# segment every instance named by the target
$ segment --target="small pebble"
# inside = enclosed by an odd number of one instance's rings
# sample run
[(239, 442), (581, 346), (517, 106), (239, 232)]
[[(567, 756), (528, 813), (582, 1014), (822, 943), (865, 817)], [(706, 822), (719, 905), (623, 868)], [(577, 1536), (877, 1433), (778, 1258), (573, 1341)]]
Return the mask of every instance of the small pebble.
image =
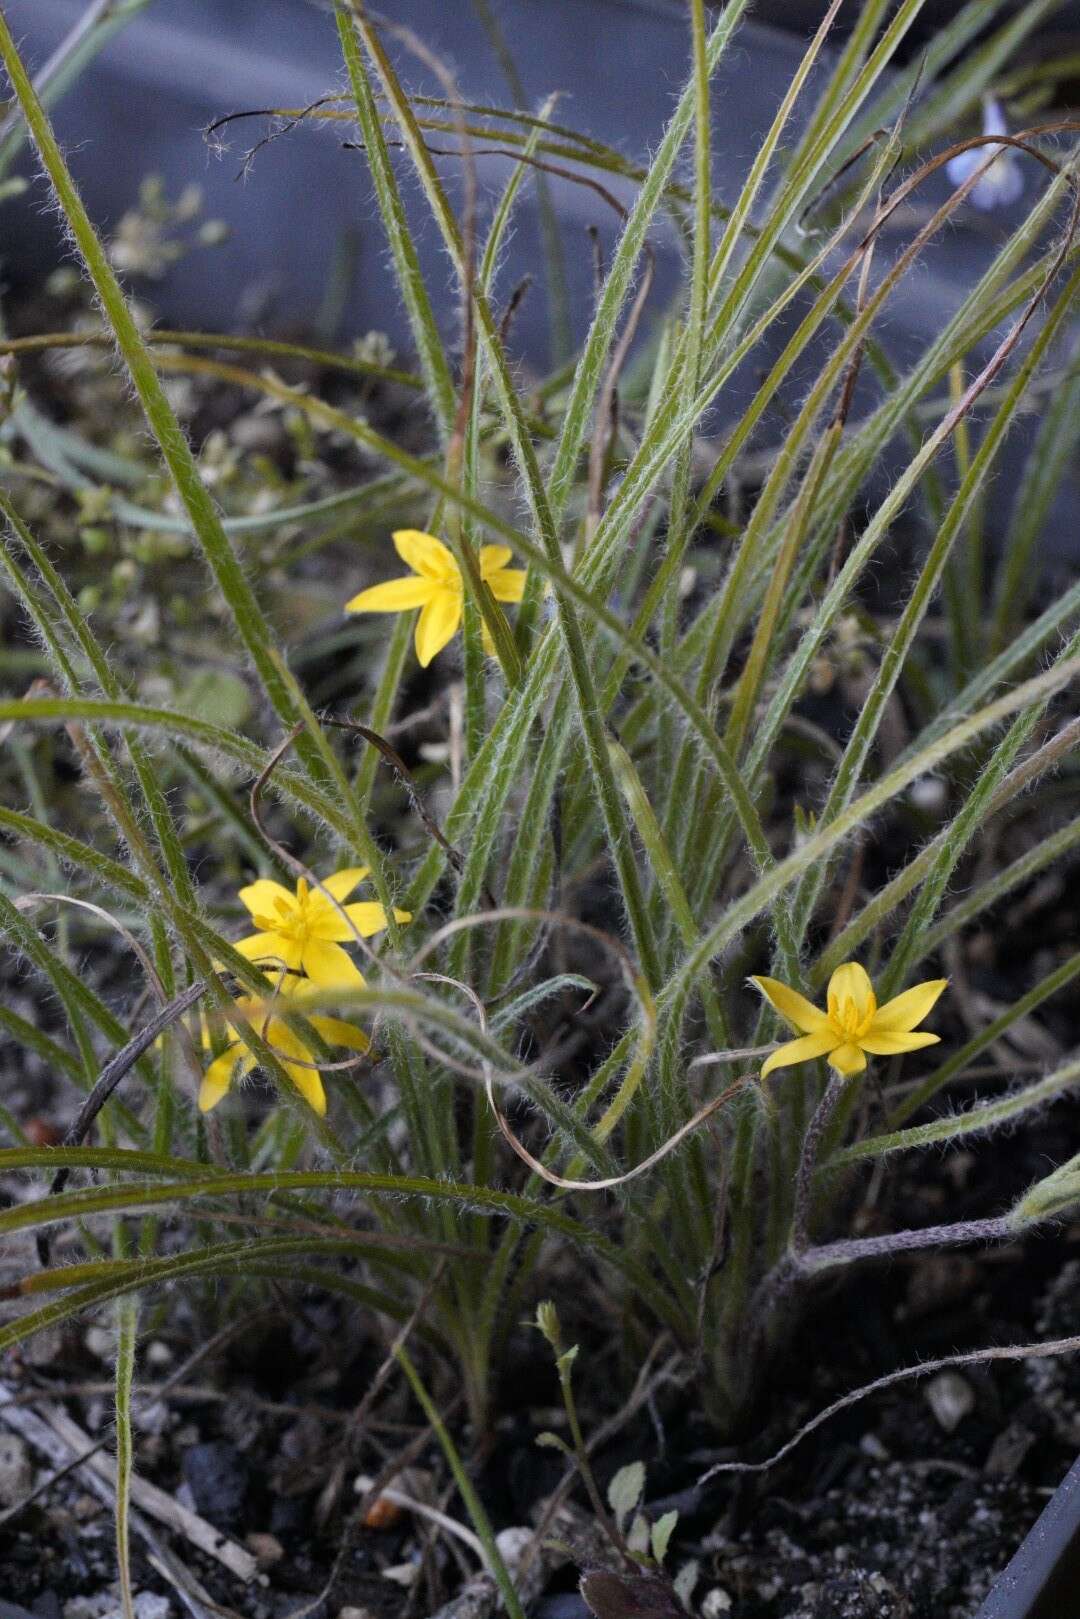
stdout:
[(133, 1420), (135, 1428), (145, 1434), (159, 1436), (165, 1432), (171, 1420), (171, 1414), (164, 1400), (156, 1399), (146, 1403), (136, 1402), (133, 1411)]
[(257, 417), (251, 414), (237, 418), (232, 424), (230, 430), (232, 441), (238, 448), (265, 453), (272, 453), (280, 447), (283, 437), (281, 424), (268, 416)]
[(0, 1597), (0, 1619), (35, 1619), (34, 1615), (24, 1607), (9, 1602)]
[(499, 1532), (496, 1536), (496, 1545), (509, 1571), (516, 1569), (525, 1553), (535, 1538), (532, 1530), (525, 1527), (510, 1527)]
[(275, 1535), (262, 1532), (252, 1532), (245, 1537), (244, 1544), (255, 1557), (259, 1567), (262, 1570), (272, 1567), (285, 1556), (284, 1548)]
[(34, 1469), (26, 1446), (21, 1438), (12, 1433), (0, 1433), (0, 1506), (7, 1507), (12, 1506), (26, 1495), (33, 1485)]
[(939, 776), (925, 776), (915, 781), (910, 790), (911, 800), (916, 807), (928, 813), (937, 814), (943, 811), (947, 802), (947, 786)]
[(79, 1596), (68, 1601), (64, 1607), (64, 1619), (105, 1619), (106, 1615), (115, 1610), (116, 1599), (114, 1594), (107, 1592), (100, 1592), (94, 1596)]
[(402, 1518), (403, 1508), (386, 1495), (378, 1495), (365, 1512), (362, 1520), (363, 1528), (374, 1531), (383, 1531), (394, 1527)]
[(1036, 1440), (1036, 1436), (1027, 1428), (1018, 1422), (1014, 1422), (1004, 1429), (995, 1439), (985, 1461), (983, 1471), (989, 1477), (1007, 1478), (1015, 1475)]
[(190, 1446), (183, 1454), (182, 1465), (184, 1479), (192, 1494), (197, 1511), (218, 1527), (228, 1528), (242, 1521), (249, 1480), (247, 1464), (235, 1447), (224, 1441), (214, 1440)]
[(60, 1356), (64, 1343), (62, 1329), (52, 1326), (36, 1333), (18, 1348), (22, 1360), (26, 1365), (36, 1367), (48, 1367)]
[(383, 1578), (408, 1589), (413, 1585), (419, 1572), (419, 1565), (412, 1563), (403, 1563), (384, 1568), (381, 1572)]
[(110, 1329), (101, 1327), (90, 1327), (84, 1335), (84, 1343), (88, 1351), (98, 1359), (105, 1362), (111, 1362), (115, 1353), (116, 1343), (116, 1333)]
[[(173, 1609), (170, 1601), (166, 1596), (141, 1591), (134, 1596), (133, 1606), (136, 1619), (172, 1619)], [(117, 1607), (105, 1615), (102, 1619), (124, 1619), (122, 1609)]]
[(584, 1600), (577, 1592), (559, 1592), (542, 1597), (531, 1610), (533, 1619), (591, 1619), (591, 1612)]
[(905, 1619), (910, 1610), (906, 1601), (879, 1572), (855, 1569), (824, 1582), (813, 1610), (814, 1619)]
[(42, 1147), (59, 1145), (63, 1135), (54, 1125), (38, 1116), (33, 1116), (24, 1123), (24, 1130), (28, 1140), (33, 1146)]
[(301, 1496), (277, 1496), (272, 1500), (268, 1530), (286, 1544), (305, 1537), (310, 1531), (311, 1505)]
[(925, 1388), (925, 1397), (936, 1420), (944, 1432), (951, 1434), (975, 1407), (976, 1397), (969, 1383), (956, 1372), (946, 1371), (935, 1376)]
[[(380, 1532), (394, 1527), (401, 1519), (405, 1509), (388, 1495), (381, 1494), (376, 1496), (365, 1511), (362, 1521), (364, 1529)], [(373, 1486), (373, 1479), (368, 1475), (362, 1473), (354, 1480), (354, 1490), (358, 1495), (366, 1496)]]

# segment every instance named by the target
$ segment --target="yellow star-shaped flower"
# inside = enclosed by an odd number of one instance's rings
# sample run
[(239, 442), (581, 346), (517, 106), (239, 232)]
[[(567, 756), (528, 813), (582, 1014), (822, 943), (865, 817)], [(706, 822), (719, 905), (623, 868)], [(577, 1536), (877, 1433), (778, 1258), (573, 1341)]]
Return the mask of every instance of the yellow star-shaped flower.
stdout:
[[(342, 903), (368, 873), (368, 868), (346, 868), (327, 877), (322, 884), (338, 906), (301, 877), (294, 893), (271, 879), (261, 878), (238, 892), (259, 931), (236, 942), (234, 948), (245, 958), (304, 973), (318, 986), (330, 988), (362, 988), (366, 982), (350, 956), (341, 947), (342, 942), (356, 939), (353, 927), (363, 937), (373, 936), (387, 926), (386, 912), (380, 904), (368, 902)], [(395, 908), (395, 919), (403, 924), (411, 920), (411, 913)]]
[[(327, 1104), (324, 1088), (317, 1069), (318, 1059), (301, 1037), (284, 1021), (272, 1013), (276, 996), (293, 1000), (302, 1013), (304, 999), (318, 993), (318, 985), (288, 973), (268, 979), (269, 994), (264, 998), (248, 994), (235, 1000), (234, 1016), (251, 1024), (278, 1056), (287, 1074), (316, 1113), (325, 1116)], [(230, 1041), (224, 1052), (212, 1061), (202, 1080), (198, 1098), (199, 1109), (205, 1113), (213, 1109), (227, 1092), (238, 1070), (244, 1076), (256, 1066), (258, 1060), (243, 1042), (232, 1021), (225, 1026)], [(328, 1045), (364, 1052), (370, 1048), (370, 1038), (358, 1027), (341, 1019), (308, 1013), (306, 1019)], [(202, 1033), (203, 1047), (210, 1049), (210, 1031), (204, 1019)]]
[(852, 962), (839, 966), (829, 980), (826, 1012), (819, 1009), (797, 991), (770, 977), (756, 976), (750, 979), (780, 1014), (801, 1033), (801, 1038), (782, 1044), (767, 1059), (760, 1072), (763, 1078), (774, 1070), (826, 1055), (832, 1068), (845, 1077), (862, 1072), (866, 1066), (866, 1054), (891, 1056), (939, 1043), (939, 1035), (913, 1030), (928, 1014), (947, 985), (948, 979), (929, 980), (917, 985), (879, 1007), (869, 976), (860, 964)]
[[(462, 620), (464, 592), (462, 576), (453, 554), (439, 539), (420, 530), (398, 530), (392, 536), (394, 547), (413, 574), (382, 583), (360, 592), (345, 604), (348, 612), (397, 612), (421, 608), (416, 624), (415, 644), (418, 660), (425, 668), (456, 634)], [(512, 555), (510, 547), (488, 544), (479, 550), (480, 573), (497, 602), (519, 602), (523, 596), (526, 571), (506, 567)], [(491, 655), (494, 651), (485, 625), (483, 631), (485, 647)]]

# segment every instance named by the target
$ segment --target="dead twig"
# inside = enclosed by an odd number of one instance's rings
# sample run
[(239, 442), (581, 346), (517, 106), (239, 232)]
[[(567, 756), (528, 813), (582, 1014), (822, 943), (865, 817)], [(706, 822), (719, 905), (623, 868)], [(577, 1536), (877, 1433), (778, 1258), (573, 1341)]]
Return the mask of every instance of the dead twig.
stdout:
[[(81, 1145), (99, 1113), (130, 1069), (168, 1028), (200, 999), (208, 986), (200, 979), (167, 1004), (106, 1064), (61, 1143), (64, 1148)], [(43, 1269), (48, 1267), (51, 1237), (44, 1231), (40, 1231), (36, 1240), (38, 1258)], [(50, 1198), (61, 1192), (71, 1173), (70, 1168), (64, 1167), (57, 1171), (49, 1190)]]
[[(16, 1403), (11, 1385), (0, 1381), (0, 1419), (50, 1460), (54, 1467), (66, 1469), (75, 1456), (88, 1487), (111, 1509), (115, 1503), (116, 1465), (65, 1412), (55, 1408), (44, 1417)], [(256, 1558), (196, 1513), (180, 1505), (171, 1495), (137, 1476), (131, 1480), (131, 1499), (137, 1507), (218, 1561), (243, 1583), (251, 1585), (258, 1573)]]
[[(350, 1431), (346, 1434), (342, 1450), (316, 1506), (316, 1519), (323, 1522), (328, 1515), (330, 1505), (341, 1487), (348, 1462), (349, 1449), (367, 1422), (371, 1409), (398, 1364), (397, 1354), (406, 1344), (425, 1314), (444, 1273), (445, 1261), (441, 1258), (435, 1265), (411, 1314), (395, 1336), (379, 1368), (349, 1420)], [(339, 1548), (325, 1586), (316, 1599), (291, 1613), (287, 1619), (302, 1619), (328, 1600), (340, 1576), (353, 1545), (358, 1528), (362, 1526), (372, 1506), (386, 1490), (394, 1477), (405, 1468), (427, 1443), (431, 1429), (426, 1427), (373, 1480), (369, 1480), (356, 1513), (345, 1526)]]

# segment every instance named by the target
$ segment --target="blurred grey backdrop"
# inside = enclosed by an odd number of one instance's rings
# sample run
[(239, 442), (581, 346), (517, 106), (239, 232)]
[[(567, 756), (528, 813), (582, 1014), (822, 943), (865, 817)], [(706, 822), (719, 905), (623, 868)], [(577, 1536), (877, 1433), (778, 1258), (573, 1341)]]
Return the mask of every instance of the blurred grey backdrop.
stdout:
[[(299, 127), (261, 150), (247, 179), (236, 179), (242, 151), (267, 131), (265, 117), (231, 126), (226, 155), (214, 155), (201, 134), (211, 119), (245, 109), (304, 105), (344, 85), (331, 9), (308, 0), (152, 0), (130, 25), (114, 37), (55, 110), (55, 122), (94, 219), (112, 230), (149, 172), (160, 175), (170, 197), (194, 180), (203, 188), (205, 215), (228, 223), (229, 237), (220, 247), (195, 249), (144, 292), (169, 324), (297, 331), (315, 322), (346, 234), (355, 247), (339, 334), (343, 339), (377, 326), (406, 348), (407, 338), (361, 153), (343, 149), (344, 127)], [(640, 160), (654, 147), (688, 69), (688, 29), (682, 0), (488, 0), (514, 57), (531, 110), (553, 89), (562, 93), (556, 116)], [(720, 197), (734, 197), (824, 5), (820, 0), (759, 0), (713, 83), (716, 183)], [(946, 319), (1044, 179), (1031, 168), (1024, 198), (991, 216), (967, 206), (900, 287), (880, 330), (901, 362)], [(514, 101), (474, 0), (384, 0), (383, 12), (416, 30), (453, 67), (465, 97), (505, 106)], [(513, 346), (524, 362), (541, 369), (551, 356), (534, 188), (529, 186), (500, 273), (503, 299), (527, 271), (538, 281), (514, 323)], [(16, 292), (39, 279), (65, 252), (40, 179), (31, 195), (3, 203), (0, 273)], [(590, 227), (610, 242), (618, 222), (593, 192), (555, 177), (551, 184), (561, 226), (577, 336), (589, 320), (594, 274)], [(85, 0), (0, 0), (32, 66), (41, 63), (85, 9)], [(457, 316), (452, 276), (418, 197), (413, 197), (425, 266), (452, 336)], [(1044, 0), (1038, 26), (1080, 44), (1080, 0)], [(658, 232), (654, 309), (660, 311), (680, 269), (676, 243)], [(950, 0), (929, 0), (917, 28), (905, 43), (905, 59), (916, 57), (933, 27), (959, 10)], [(411, 89), (438, 94), (440, 87), (420, 61), (393, 45), (404, 79)], [(779, 329), (732, 391), (742, 397), (774, 357), (786, 334)], [(506, 177), (505, 159), (481, 158), (481, 182), (489, 203)], [(920, 192), (920, 207), (940, 200), (949, 187), (942, 174)], [(879, 264), (906, 238), (911, 225), (882, 243)], [(1068, 515), (1080, 512), (1080, 473), (1074, 473)], [(995, 26), (1019, 6), (992, 7)], [(859, 9), (853, 0), (839, 14), (849, 22)]]
[[(229, 223), (229, 241), (213, 251), (196, 251), (175, 267), (153, 297), (169, 320), (219, 326), (258, 318), (291, 325), (309, 322), (318, 310), (343, 230), (354, 232), (357, 254), (348, 310), (350, 327), (381, 326), (403, 339), (401, 315), (385, 273), (380, 231), (360, 154), (346, 152), (332, 129), (301, 128), (262, 150), (248, 179), (236, 181), (240, 153), (264, 132), (266, 119), (239, 123), (226, 132), (230, 153), (214, 157), (200, 133), (213, 118), (242, 109), (306, 104), (343, 84), (336, 32), (330, 10), (306, 0), (154, 0), (113, 39), (56, 108), (55, 121), (96, 222), (108, 230), (132, 203), (145, 174), (161, 174), (171, 196), (194, 178), (204, 189), (206, 215)], [(654, 147), (689, 65), (685, 7), (677, 0), (488, 0), (510, 46), (532, 110), (553, 89), (562, 94), (556, 116), (640, 160)], [(819, 0), (776, 0), (756, 6), (717, 76), (714, 92), (717, 184), (720, 196), (734, 196), (805, 45), (806, 34), (824, 9)], [(386, 15), (417, 30), (454, 68), (464, 95), (504, 106), (513, 101), (492, 45), (471, 0), (387, 0)], [(920, 332), (951, 304), (950, 285), (965, 283), (989, 231), (977, 215), (937, 245), (916, 294), (895, 306), (894, 319)], [(609, 237), (616, 221), (594, 193), (557, 179), (553, 181), (579, 320), (586, 319), (593, 274), (588, 225)], [(7, 280), (23, 284), (61, 254), (54, 220), (24, 202), (4, 208), (3, 263)], [(87, 0), (6, 0), (5, 10), (31, 64), (40, 64), (86, 8)], [(540, 262), (532, 198), (522, 208), (503, 279), (506, 286)], [(541, 287), (525, 304), (514, 338), (531, 359), (545, 356), (544, 296)], [(906, 50), (917, 52), (934, 22), (958, 9), (946, 0), (930, 0)], [(440, 89), (420, 62), (397, 50), (407, 84), (435, 94)], [(1048, 24), (1080, 26), (1080, 0), (1046, 6)], [(432, 271), (453, 292), (430, 230), (423, 232)], [(487, 159), (482, 172), (493, 193), (505, 171), (498, 159)], [(854, 3), (841, 7), (840, 24), (857, 12)], [(787, 29), (768, 26), (761, 18), (786, 19)]]

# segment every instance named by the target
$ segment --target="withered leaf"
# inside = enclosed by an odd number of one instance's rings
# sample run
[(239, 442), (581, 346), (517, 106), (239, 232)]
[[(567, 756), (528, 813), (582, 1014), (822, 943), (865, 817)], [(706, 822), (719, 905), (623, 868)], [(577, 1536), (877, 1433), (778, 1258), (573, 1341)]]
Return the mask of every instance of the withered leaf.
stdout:
[(593, 1570), (585, 1573), (580, 1582), (580, 1591), (595, 1619), (686, 1619), (670, 1580), (658, 1574), (646, 1571), (613, 1573), (605, 1570)]

